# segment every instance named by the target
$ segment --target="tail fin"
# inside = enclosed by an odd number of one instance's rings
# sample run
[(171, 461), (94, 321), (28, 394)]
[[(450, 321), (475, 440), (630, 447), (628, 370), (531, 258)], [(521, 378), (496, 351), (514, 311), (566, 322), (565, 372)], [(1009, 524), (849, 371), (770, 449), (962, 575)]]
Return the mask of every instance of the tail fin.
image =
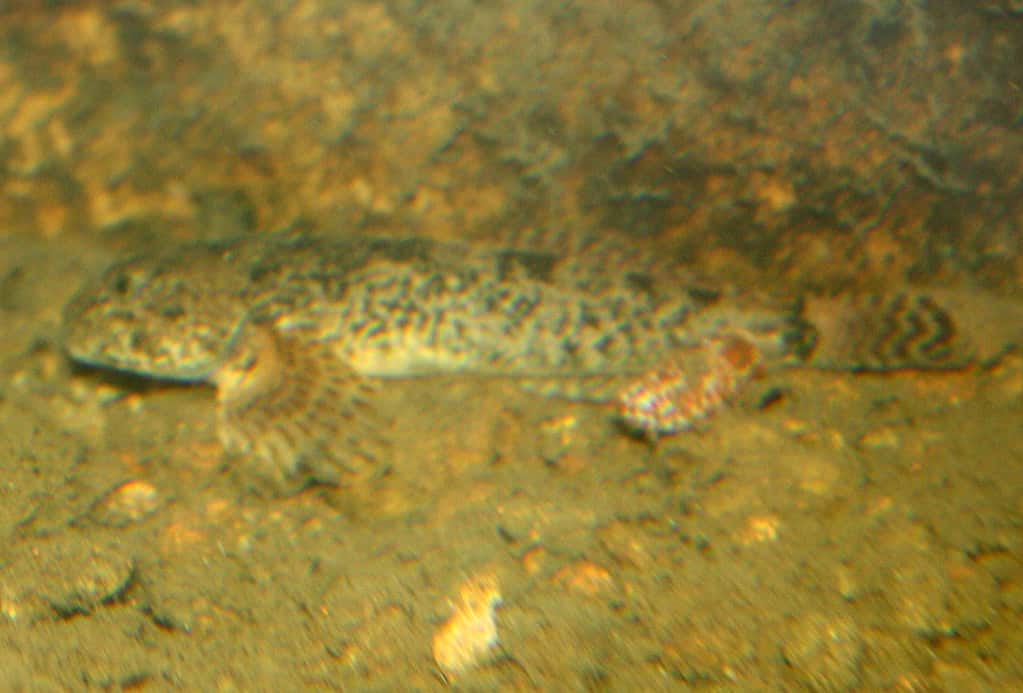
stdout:
[(804, 306), (803, 317), (814, 328), (817, 338), (808, 357), (809, 364), (820, 368), (873, 371), (912, 369), (934, 370), (963, 368), (992, 361), (1019, 344), (1023, 331), (1023, 303), (969, 289), (953, 290), (940, 289), (932, 291), (915, 290), (887, 293), (862, 293), (810, 298)]

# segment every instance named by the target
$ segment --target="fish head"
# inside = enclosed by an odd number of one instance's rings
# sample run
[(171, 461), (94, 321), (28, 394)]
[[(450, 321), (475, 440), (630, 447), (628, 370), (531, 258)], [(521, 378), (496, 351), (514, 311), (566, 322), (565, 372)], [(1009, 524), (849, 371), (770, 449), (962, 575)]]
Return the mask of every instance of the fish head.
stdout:
[(151, 258), (139, 258), (113, 265), (98, 279), (84, 287), (66, 306), (63, 315), (62, 345), (71, 360), (88, 366), (116, 370), (155, 378), (188, 381), (208, 380), (225, 359), (246, 318), (245, 305), (234, 290), (237, 286), (223, 266), (204, 256), (185, 256), (169, 263)]

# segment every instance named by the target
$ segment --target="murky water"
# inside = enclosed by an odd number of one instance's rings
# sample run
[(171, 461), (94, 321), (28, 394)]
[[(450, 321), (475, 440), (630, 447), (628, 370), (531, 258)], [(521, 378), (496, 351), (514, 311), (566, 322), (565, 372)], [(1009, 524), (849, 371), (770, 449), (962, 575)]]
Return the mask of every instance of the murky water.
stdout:
[[(198, 689), (509, 690), (1007, 690), (1022, 687), (1023, 364), (1012, 319), (1022, 301), (1021, 94), (1012, 69), (1023, 50), (1023, 25), (1013, 4), (693, 2), (608, 4), (218, 3), (24, 3), (0, 9), (0, 221), (0, 532), (0, 687), (7, 689), (176, 688)], [(781, 367), (767, 369), (730, 404), (691, 431), (649, 442), (625, 434), (610, 408), (537, 396), (504, 379), (456, 375), (385, 382), (376, 404), (393, 420), (387, 474), (348, 488), (315, 487), (284, 497), (265, 487), (217, 443), (215, 392), (73, 367), (57, 341), (61, 309), (78, 286), (116, 259), (176, 243), (283, 228), (307, 228), (321, 235), (378, 234), (529, 244), (599, 232), (686, 269), (707, 286), (791, 297), (897, 286), (954, 288), (994, 317), (966, 322), (987, 357), (957, 370), (862, 373)]]

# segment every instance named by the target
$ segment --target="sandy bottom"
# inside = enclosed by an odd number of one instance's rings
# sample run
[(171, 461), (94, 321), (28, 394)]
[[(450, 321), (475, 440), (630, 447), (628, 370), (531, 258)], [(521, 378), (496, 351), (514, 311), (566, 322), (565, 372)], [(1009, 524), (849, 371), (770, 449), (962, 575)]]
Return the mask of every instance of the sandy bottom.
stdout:
[(507, 381), (454, 378), (386, 382), (379, 407), (396, 418), (390, 473), (374, 483), (340, 491), (317, 488), (287, 499), (261, 494), (242, 460), (224, 460), (215, 437), (213, 392), (203, 387), (164, 388), (71, 371), (53, 342), (59, 307), (80, 278), (104, 258), (11, 246), (5, 254), (0, 394), (0, 690), (100, 688), (430, 690), (452, 685), (461, 690), (1006, 690), (1023, 688), (1023, 531), (1023, 361), (1013, 355), (986, 372), (868, 376), (787, 369), (768, 374), (702, 429), (651, 444), (624, 436), (605, 409), (534, 397)]

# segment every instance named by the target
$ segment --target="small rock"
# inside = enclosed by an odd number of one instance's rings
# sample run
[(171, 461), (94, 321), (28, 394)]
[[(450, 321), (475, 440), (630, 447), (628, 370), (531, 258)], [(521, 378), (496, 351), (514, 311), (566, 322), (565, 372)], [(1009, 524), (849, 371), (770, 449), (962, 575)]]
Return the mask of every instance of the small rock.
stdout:
[(452, 603), (455, 612), (436, 632), (433, 641), (433, 654), (436, 663), (448, 678), (453, 678), (473, 668), (490, 656), (498, 641), (495, 607), (502, 602), (496, 578), (491, 574), (484, 574), (468, 579), (460, 588), (458, 600)]
[(134, 578), (135, 561), (113, 542), (103, 543), (91, 542), (70, 531), (42, 541), (20, 545), (1, 561), (5, 566), (0, 582), (0, 616), (10, 621), (33, 621), (45, 618), (65, 618), (76, 614), (89, 613), (104, 603), (114, 600), (128, 588)]
[(102, 525), (112, 527), (121, 527), (139, 521), (152, 514), (162, 505), (163, 501), (155, 486), (147, 481), (137, 480), (124, 483), (111, 490), (94, 506), (89, 514), (90, 518)]

